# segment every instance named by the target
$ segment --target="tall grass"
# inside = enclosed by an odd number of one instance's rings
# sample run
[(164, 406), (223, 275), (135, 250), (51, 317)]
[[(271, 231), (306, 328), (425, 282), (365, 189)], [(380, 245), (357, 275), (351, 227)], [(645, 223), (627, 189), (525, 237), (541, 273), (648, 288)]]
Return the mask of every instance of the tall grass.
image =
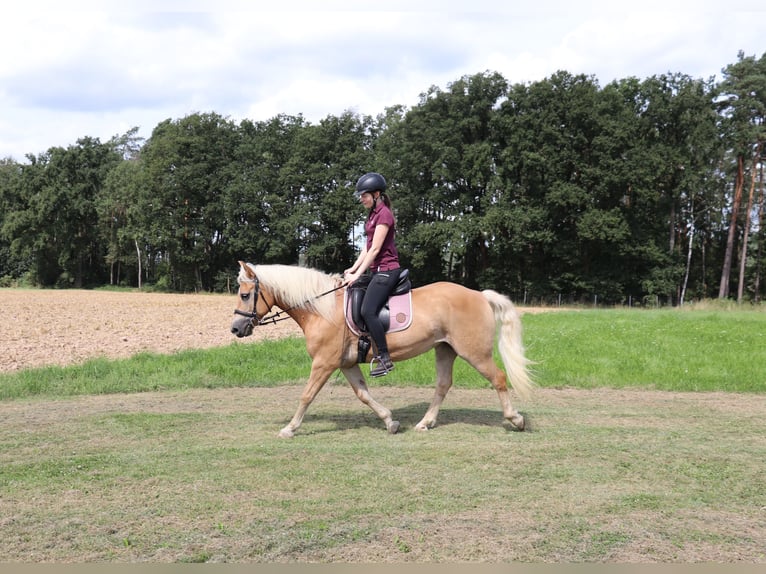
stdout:
[(634, 387), (681, 391), (766, 392), (766, 314), (746, 311), (690, 311), (593, 310), (573, 313), (547, 313), (525, 317), (525, 337), (529, 357), (537, 362), (538, 381), (545, 386), (569, 386), (581, 388), (608, 387)]
[[(613, 388), (626, 387), (681, 391), (720, 391), (757, 393), (766, 391), (766, 313), (740, 311), (616, 310), (587, 310), (523, 316), (528, 357), (534, 361), (535, 381), (542, 387)], [(272, 386), (287, 382), (307, 381), (311, 363), (302, 338), (288, 338), (283, 340), (231, 345), (212, 349), (186, 351), (174, 355), (140, 354), (125, 360), (96, 359), (76, 366), (37, 368), (0, 376), (0, 399), (40, 396), (48, 397), (161, 390), (250, 386)], [(377, 386), (431, 386), (435, 376), (432, 352), (400, 364), (393, 373), (370, 384)], [(457, 360), (454, 385), (464, 388), (481, 388), (489, 384), (462, 360)]]

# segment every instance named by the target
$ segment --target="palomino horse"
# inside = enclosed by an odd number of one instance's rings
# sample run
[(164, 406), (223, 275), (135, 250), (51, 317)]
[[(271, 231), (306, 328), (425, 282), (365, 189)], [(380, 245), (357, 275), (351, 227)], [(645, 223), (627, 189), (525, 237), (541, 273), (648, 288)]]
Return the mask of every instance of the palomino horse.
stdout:
[[(453, 363), (459, 355), (491, 382), (498, 394), (505, 419), (518, 429), (524, 430), (524, 416), (513, 408), (508, 391), (506, 375), (494, 362), (493, 353), (496, 331), (498, 349), (514, 390), (525, 399), (532, 389), (522, 342), (520, 318), (509, 298), (492, 290), (476, 291), (450, 282), (438, 282), (412, 290), (413, 321), (407, 330), (388, 334), (389, 351), (394, 361), (403, 361), (435, 348), (437, 381), (434, 397), (422, 420), (414, 428), (425, 431), (435, 425), (440, 407), (453, 382)], [(357, 338), (346, 325), (343, 305), (342, 278), (312, 269), (281, 265), (252, 265), (240, 261), (238, 301), (230, 331), (238, 337), (252, 335), (254, 326), (274, 321), (276, 316), (266, 317), (273, 307), (278, 307), (295, 320), (304, 332), (307, 350), (312, 359), (310, 376), (301, 396), (298, 408), (292, 419), (278, 434), (284, 438), (293, 437), (313, 399), (336, 369), (341, 370), (361, 402), (369, 406), (384, 422), (389, 433), (398, 432), (399, 422), (392, 419), (392, 412), (372, 398), (358, 363)]]

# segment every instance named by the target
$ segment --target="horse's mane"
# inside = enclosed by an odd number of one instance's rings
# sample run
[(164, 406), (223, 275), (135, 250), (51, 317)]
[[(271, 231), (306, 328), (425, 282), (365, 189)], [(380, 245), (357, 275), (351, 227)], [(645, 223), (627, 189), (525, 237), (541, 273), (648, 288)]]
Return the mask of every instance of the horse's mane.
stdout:
[[(341, 285), (341, 277), (338, 273), (330, 275), (316, 269), (285, 265), (255, 265), (248, 263), (248, 267), (256, 274), (261, 284), (270, 290), (279, 300), (284, 309), (291, 308), (302, 308), (317, 313), (329, 321), (334, 321), (335, 297), (332, 293), (320, 297), (316, 297)], [(242, 268), (237, 281), (247, 281), (248, 279)]]

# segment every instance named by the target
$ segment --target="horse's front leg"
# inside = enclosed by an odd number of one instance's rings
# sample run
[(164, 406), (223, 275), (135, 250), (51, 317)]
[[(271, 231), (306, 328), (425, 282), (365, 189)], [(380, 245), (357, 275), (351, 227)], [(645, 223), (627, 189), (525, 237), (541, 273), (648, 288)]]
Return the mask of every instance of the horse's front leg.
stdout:
[(335, 366), (331, 367), (327, 367), (319, 365), (315, 361), (312, 365), (310, 376), (308, 381), (303, 390), (298, 407), (292, 419), (277, 435), (281, 438), (292, 438), (297, 430), (301, 425), (306, 412), (318, 393), (335, 370)]
[(359, 366), (355, 364), (351, 367), (341, 369), (346, 378), (360, 401), (371, 408), (385, 424), (387, 429), (390, 434), (394, 434), (399, 430), (400, 422), (392, 420), (392, 412), (388, 409), (376, 401), (371, 395), (366, 384), (366, 382)]

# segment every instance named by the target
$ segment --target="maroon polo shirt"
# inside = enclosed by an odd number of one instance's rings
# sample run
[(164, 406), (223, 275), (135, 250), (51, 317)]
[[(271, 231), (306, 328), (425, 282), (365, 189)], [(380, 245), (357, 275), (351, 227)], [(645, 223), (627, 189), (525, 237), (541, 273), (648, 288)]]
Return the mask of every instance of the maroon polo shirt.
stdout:
[(387, 207), (383, 201), (379, 200), (371, 210), (368, 218), (365, 223), (365, 231), (367, 239), (367, 251), (371, 249), (375, 228), (378, 224), (388, 225), (388, 231), (380, 251), (374, 261), (370, 268), (372, 272), (382, 271), (386, 271), (399, 268), (399, 263), (398, 252), (395, 243), (395, 221), (391, 210)]

